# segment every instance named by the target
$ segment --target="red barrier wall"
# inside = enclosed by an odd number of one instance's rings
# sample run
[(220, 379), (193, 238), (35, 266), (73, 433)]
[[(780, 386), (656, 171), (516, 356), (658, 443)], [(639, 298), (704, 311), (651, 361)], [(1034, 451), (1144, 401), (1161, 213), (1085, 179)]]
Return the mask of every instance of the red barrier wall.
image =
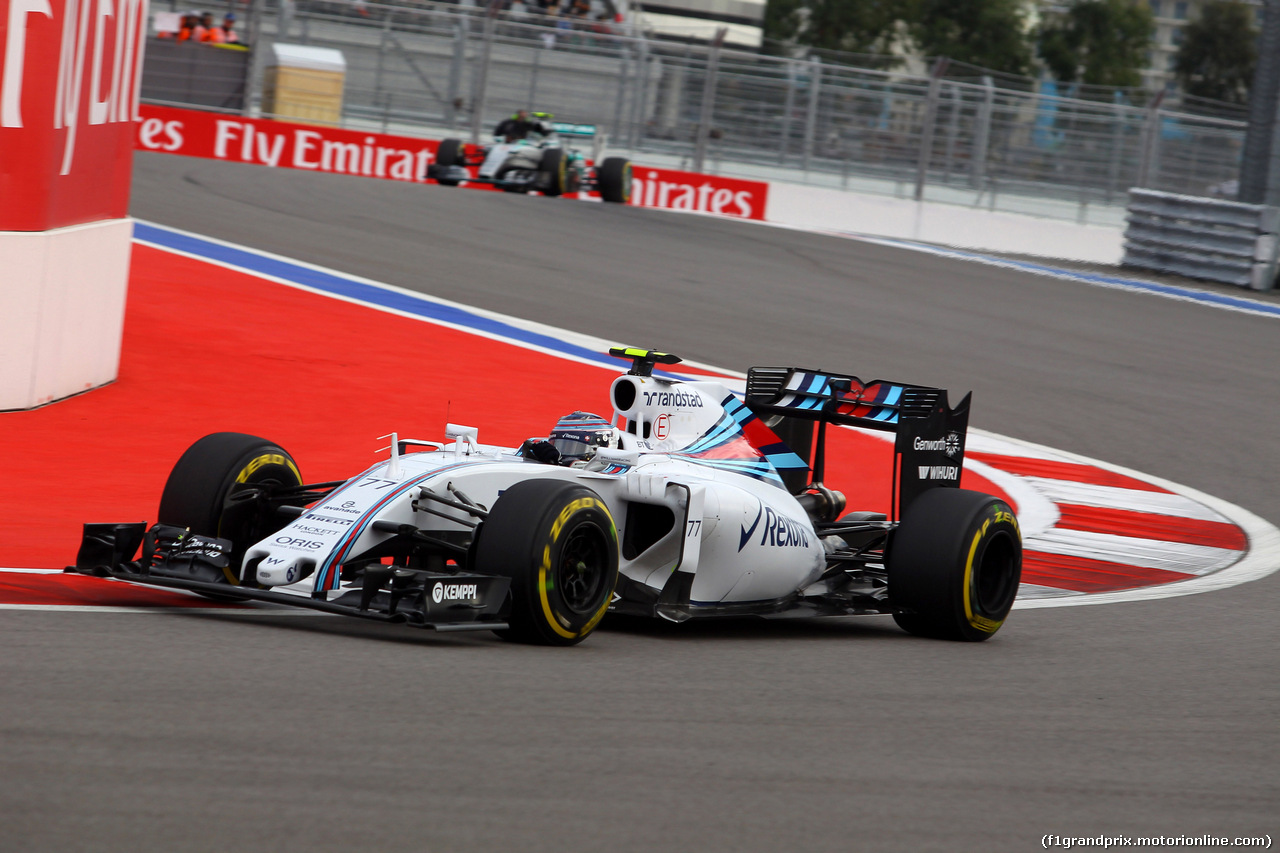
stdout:
[(0, 4), (0, 231), (41, 231), (83, 223), (124, 217), (127, 213), (134, 121), (148, 7), (147, 0), (3, 0)]
[(633, 205), (702, 212), (758, 220), (765, 220), (769, 185), (765, 182), (722, 177), (697, 173), (635, 165), (633, 169)]
[[(440, 142), (424, 139), (262, 119), (253, 119), (194, 110), (142, 105), (136, 149), (262, 165), (408, 181), (421, 182)], [(765, 219), (768, 183), (635, 165), (632, 205), (694, 211), (761, 220)]]
[(439, 143), (433, 140), (363, 132), (322, 126), (256, 119), (185, 109), (143, 105), (141, 109), (142, 122), (138, 126), (136, 148), (220, 160), (405, 181), (424, 182), (427, 167)]

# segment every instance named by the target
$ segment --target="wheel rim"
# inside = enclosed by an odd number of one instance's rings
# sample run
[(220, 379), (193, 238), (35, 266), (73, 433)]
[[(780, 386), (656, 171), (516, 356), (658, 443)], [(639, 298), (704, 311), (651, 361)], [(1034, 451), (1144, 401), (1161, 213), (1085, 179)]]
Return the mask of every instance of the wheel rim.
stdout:
[(972, 580), (974, 599), (980, 612), (989, 616), (1000, 617), (1008, 610), (1017, 591), (1017, 565), (1015, 548), (1012, 538), (1002, 532), (990, 540), (984, 547)]
[(569, 533), (562, 549), (556, 573), (555, 583), (559, 596), (567, 608), (578, 614), (593, 613), (598, 607), (599, 596), (607, 575), (608, 545), (604, 531), (593, 522), (582, 522)]

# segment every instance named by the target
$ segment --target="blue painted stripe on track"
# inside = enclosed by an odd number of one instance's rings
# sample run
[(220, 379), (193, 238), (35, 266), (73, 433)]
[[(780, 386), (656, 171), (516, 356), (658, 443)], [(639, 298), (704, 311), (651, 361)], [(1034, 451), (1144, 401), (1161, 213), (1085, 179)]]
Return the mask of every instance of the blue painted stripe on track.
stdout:
[[(609, 355), (469, 311), (459, 306), (441, 304), (425, 294), (406, 293), (379, 286), (334, 272), (317, 269), (245, 248), (228, 245), (142, 221), (134, 221), (134, 239), (226, 264), (254, 273), (270, 276), (329, 294), (397, 311), (430, 320), (447, 323), (578, 358), (611, 368), (619, 367), (619, 360)], [(685, 376), (654, 370), (657, 376), (685, 381)]]
[(1192, 288), (1108, 275), (1069, 270), (1032, 262), (1013, 260), (956, 249), (889, 238), (845, 232), (836, 232), (884, 244), (951, 257), (955, 257), (1040, 274), (1075, 280), (1100, 286), (1143, 292), (1176, 299), (1201, 303), (1215, 307), (1280, 318), (1280, 305)]

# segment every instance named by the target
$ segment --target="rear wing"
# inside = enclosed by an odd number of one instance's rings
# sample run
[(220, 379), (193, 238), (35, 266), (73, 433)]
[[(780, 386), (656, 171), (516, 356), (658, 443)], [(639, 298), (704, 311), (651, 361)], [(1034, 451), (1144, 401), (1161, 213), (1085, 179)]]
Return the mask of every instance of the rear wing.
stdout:
[(596, 135), (597, 129), (595, 125), (587, 124), (581, 124), (566, 122), (551, 122), (550, 125), (552, 131), (558, 134), (563, 135), (585, 137), (591, 137)]
[(756, 414), (818, 423), (819, 436), (810, 453), (802, 452), (811, 448), (790, 448), (811, 464), (814, 484), (823, 481), (825, 430), (827, 423), (895, 432), (894, 505), (898, 519), (915, 498), (932, 487), (958, 487), (962, 470), (971, 395), (967, 394), (954, 409), (949, 406), (947, 390), (879, 380), (865, 382), (855, 376), (802, 368), (752, 367), (748, 374), (745, 402)]

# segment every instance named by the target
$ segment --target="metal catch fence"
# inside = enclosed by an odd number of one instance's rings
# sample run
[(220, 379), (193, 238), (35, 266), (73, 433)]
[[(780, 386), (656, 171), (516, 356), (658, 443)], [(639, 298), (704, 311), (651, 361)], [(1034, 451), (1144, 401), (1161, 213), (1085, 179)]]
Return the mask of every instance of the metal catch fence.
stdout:
[(491, 18), (474, 5), (427, 2), (390, 6), (347, 0), (304, 0), (264, 14), (257, 38), (337, 48), (347, 61), (343, 122), (458, 136), (487, 135), (499, 120), (520, 107), (553, 112), (559, 119), (596, 125), (609, 134), (610, 146), (652, 163), (744, 176), (796, 181), (1117, 225), (1123, 221), (1126, 192), (1132, 186), (1200, 196), (1220, 193), (1237, 177), (1244, 136), (1244, 121), (1127, 101), (1133, 93), (1113, 92), (1107, 101), (1041, 93), (988, 77), (932, 75), (845, 65), (824, 58), (798, 59), (654, 40), (613, 26), (509, 11)]

